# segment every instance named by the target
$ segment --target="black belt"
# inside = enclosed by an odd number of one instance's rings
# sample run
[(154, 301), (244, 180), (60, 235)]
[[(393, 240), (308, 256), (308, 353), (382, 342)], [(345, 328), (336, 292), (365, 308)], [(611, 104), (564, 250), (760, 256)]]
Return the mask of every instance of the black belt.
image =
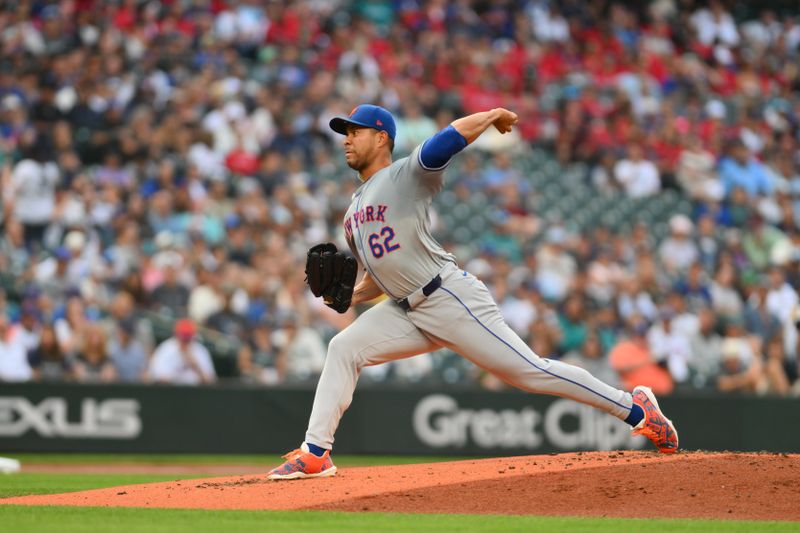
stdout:
[[(428, 297), (439, 288), (441, 287), (442, 281), (441, 277), (442, 276), (438, 275), (422, 288), (423, 296)], [(407, 297), (403, 299), (398, 301), (398, 305), (403, 309), (407, 311), (411, 309), (410, 304)]]

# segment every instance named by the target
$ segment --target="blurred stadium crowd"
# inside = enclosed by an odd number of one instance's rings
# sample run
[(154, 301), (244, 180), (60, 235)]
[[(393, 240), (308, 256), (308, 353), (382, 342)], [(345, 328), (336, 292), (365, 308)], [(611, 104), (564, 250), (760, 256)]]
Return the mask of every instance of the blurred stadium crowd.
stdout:
[[(515, 110), (522, 119), (513, 136), (484, 136), (455, 162), (433, 212), (435, 233), (492, 290), (508, 322), (542, 357), (563, 358), (618, 386), (649, 384), (657, 393), (701, 389), (787, 395), (798, 391), (796, 314), (800, 276), (800, 23), (791, 2), (773, 2), (777, 12), (742, 2), (658, 0), (648, 2), (376, 0), (227, 1), (226, 0), (4, 2), (0, 17), (0, 144), (2, 201), (0, 251), (0, 381), (34, 380), (208, 382), (223, 378), (267, 385), (315, 380), (324, 362), (326, 342), (362, 309), (338, 316), (306, 291), (302, 266), (308, 246), (341, 237), (341, 218), (358, 183), (344, 163), (328, 120), (362, 102), (381, 103), (398, 117), (397, 157), (460, 115), (499, 106)], [(446, 351), (365, 370), (365, 379), (381, 382), (476, 383), (491, 389), (505, 386)]]

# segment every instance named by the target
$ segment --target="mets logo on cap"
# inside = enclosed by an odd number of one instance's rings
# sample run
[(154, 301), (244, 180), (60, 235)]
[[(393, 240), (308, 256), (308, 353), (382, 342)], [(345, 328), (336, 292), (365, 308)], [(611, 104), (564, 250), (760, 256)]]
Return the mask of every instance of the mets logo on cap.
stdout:
[(352, 109), (347, 117), (333, 117), (329, 123), (331, 128), (336, 132), (347, 136), (347, 131), (348, 125), (377, 129), (386, 132), (391, 139), (395, 139), (396, 128), (393, 117), (390, 112), (383, 108), (378, 106), (367, 104), (363, 104), (357, 106)]

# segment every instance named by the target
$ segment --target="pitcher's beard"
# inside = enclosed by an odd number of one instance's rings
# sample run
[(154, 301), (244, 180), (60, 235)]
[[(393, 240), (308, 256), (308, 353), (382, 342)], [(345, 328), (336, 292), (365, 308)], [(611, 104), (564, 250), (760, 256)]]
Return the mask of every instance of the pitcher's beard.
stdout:
[(360, 161), (356, 160), (356, 161), (349, 162), (351, 161), (346, 161), (348, 166), (352, 169), (360, 173), (363, 169), (366, 166)]

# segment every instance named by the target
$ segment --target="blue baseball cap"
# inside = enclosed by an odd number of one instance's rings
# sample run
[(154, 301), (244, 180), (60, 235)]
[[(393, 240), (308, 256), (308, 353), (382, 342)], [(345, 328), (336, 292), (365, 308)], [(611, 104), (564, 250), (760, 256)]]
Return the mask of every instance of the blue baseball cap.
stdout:
[(71, 254), (67, 247), (62, 246), (54, 249), (54, 256), (59, 260), (68, 260), (71, 258)]
[(353, 109), (350, 113), (348, 117), (335, 117), (331, 119), (329, 124), (332, 130), (341, 134), (346, 135), (346, 129), (348, 125), (353, 125), (385, 131), (392, 140), (395, 140), (396, 131), (396, 127), (394, 119), (391, 113), (383, 107), (367, 104), (362, 104)]
[(226, 215), (224, 219), (224, 224), (226, 229), (231, 229), (238, 228), (241, 224), (241, 219), (239, 215), (235, 213), (231, 213)]

